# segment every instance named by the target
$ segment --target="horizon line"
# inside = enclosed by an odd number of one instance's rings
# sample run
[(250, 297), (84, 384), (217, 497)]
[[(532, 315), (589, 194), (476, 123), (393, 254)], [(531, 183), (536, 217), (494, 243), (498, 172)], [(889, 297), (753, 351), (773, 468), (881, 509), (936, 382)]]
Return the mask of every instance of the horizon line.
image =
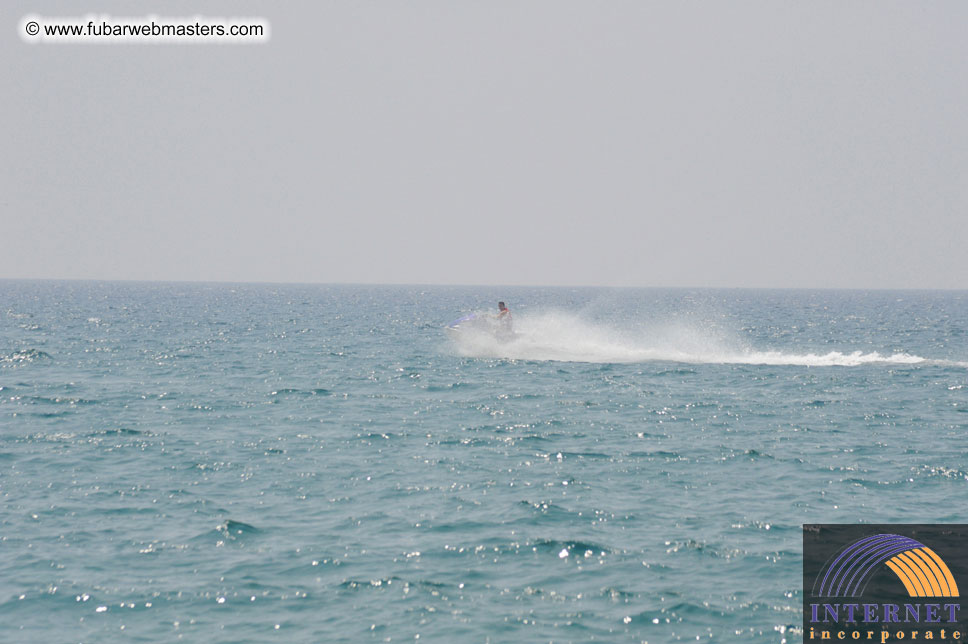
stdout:
[(957, 292), (968, 291), (968, 288), (934, 287), (884, 287), (844, 286), (752, 286), (644, 285), (569, 284), (511, 284), (455, 283), (387, 282), (314, 282), (257, 280), (253, 281), (207, 280), (188, 280), (184, 279), (164, 280), (112, 278), (56, 278), (0, 277), (0, 282), (63, 282), (86, 283), (153, 284), (219, 285), (232, 286), (329, 286), (435, 288), (445, 287), (460, 288), (506, 288), (510, 289), (525, 288), (563, 289), (668, 290), (738, 290), (789, 291), (934, 291)]

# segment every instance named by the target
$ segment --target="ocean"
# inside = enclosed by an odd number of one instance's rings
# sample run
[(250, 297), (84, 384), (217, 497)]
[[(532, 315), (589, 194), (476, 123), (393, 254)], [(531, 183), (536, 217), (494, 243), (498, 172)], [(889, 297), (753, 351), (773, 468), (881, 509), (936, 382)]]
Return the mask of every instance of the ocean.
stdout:
[[(968, 292), (438, 287), (4, 281), (0, 283), (0, 642), (793, 642), (802, 639), (802, 523), (966, 523), (968, 480)], [(495, 312), (498, 299), (513, 310), (515, 337), (446, 333), (446, 323), (472, 311)]]

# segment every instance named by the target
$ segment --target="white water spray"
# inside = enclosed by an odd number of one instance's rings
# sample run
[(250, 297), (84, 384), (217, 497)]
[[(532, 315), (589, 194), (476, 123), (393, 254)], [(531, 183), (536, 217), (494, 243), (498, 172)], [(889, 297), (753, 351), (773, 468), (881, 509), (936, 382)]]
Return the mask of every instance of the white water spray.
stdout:
[(652, 361), (664, 361), (688, 363), (812, 366), (856, 366), (875, 363), (903, 365), (928, 364), (968, 367), (968, 362), (934, 360), (903, 352), (888, 353), (855, 351), (851, 352), (832, 351), (824, 353), (794, 353), (783, 351), (753, 349), (731, 334), (715, 327), (681, 322), (653, 325), (649, 327), (627, 328), (587, 321), (576, 315), (562, 312), (548, 312), (515, 318), (515, 336), (511, 339), (502, 339), (484, 330), (470, 330), (452, 335), (452, 342), (458, 354), (469, 357), (596, 363), (634, 363)]

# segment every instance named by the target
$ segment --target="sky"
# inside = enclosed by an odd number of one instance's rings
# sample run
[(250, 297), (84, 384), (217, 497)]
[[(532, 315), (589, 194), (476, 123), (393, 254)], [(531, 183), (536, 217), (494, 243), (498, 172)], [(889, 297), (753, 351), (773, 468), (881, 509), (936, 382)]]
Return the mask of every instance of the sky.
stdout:
[[(968, 2), (759, 2), (624, 2), (619, 0), (232, 2), (17, 1), (0, 4), (0, 160), (0, 278), (332, 283), (848, 288), (965, 288), (968, 271)], [(260, 16), (272, 25), (269, 43), (257, 45), (29, 44), (17, 32), (24, 15), (79, 16), (92, 13), (115, 16)]]

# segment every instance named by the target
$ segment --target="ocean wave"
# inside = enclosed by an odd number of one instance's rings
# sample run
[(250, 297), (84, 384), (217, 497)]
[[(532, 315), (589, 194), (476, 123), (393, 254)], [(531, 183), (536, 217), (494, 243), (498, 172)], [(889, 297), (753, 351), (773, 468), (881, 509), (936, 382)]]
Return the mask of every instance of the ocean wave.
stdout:
[(0, 363), (17, 365), (34, 362), (40, 360), (48, 360), (52, 358), (51, 355), (44, 351), (32, 348), (27, 348), (8, 355), (0, 355)]

